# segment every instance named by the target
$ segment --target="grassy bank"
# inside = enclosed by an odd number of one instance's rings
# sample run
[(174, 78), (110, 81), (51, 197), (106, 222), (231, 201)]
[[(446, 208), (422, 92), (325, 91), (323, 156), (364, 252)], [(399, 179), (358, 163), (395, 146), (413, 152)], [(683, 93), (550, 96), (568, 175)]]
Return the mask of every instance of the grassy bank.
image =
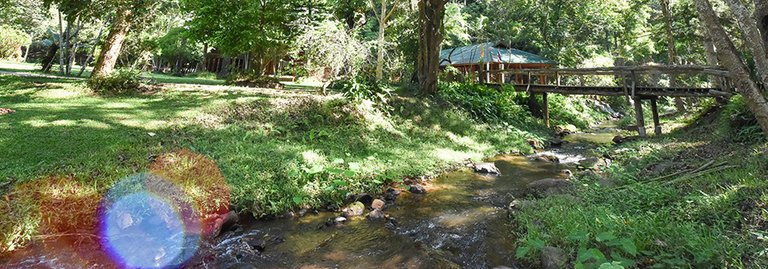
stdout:
[(595, 268), (606, 263), (627, 267), (652, 268), (765, 268), (768, 264), (768, 205), (768, 148), (764, 139), (747, 114), (742, 102), (737, 99), (725, 108), (710, 110), (691, 121), (689, 127), (678, 130), (667, 136), (634, 142), (607, 149), (603, 153), (614, 158), (614, 164), (608, 170), (595, 174), (583, 174), (574, 179), (577, 189), (573, 194), (547, 197), (533, 201), (515, 215), (520, 241), (517, 256), (534, 265), (540, 262), (539, 252), (546, 246), (560, 247), (570, 258), (570, 263), (578, 268)]
[[(165, 89), (156, 94), (131, 97), (104, 98), (92, 94), (80, 81), (0, 76), (0, 106), (17, 112), (0, 116), (0, 184), (4, 198), (0, 202), (0, 239), (0, 251), (14, 250), (34, 239), (59, 234), (76, 234), (93, 232), (99, 200), (116, 183), (134, 174), (150, 171), (164, 176), (181, 188), (188, 198), (204, 208), (223, 199), (220, 189), (229, 189), (228, 197), (238, 209), (258, 216), (277, 214), (296, 208), (340, 203), (347, 192), (382, 191), (383, 186), (400, 182), (408, 176), (435, 175), (440, 171), (468, 159), (475, 160), (501, 152), (531, 152), (527, 139), (543, 140), (549, 133), (538, 120), (524, 119), (510, 123), (481, 124), (471, 119), (466, 112), (441, 101), (396, 97), (385, 110), (366, 103), (351, 103), (341, 98), (307, 95), (300, 92), (237, 88), (187, 88)], [(225, 186), (218, 185), (219, 169), (226, 181)]]

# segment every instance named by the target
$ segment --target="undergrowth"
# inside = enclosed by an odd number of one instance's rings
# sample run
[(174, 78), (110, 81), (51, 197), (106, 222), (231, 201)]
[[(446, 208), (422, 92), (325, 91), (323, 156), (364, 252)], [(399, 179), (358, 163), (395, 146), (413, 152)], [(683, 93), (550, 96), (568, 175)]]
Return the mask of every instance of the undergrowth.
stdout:
[(569, 263), (578, 268), (597, 268), (602, 265), (615, 268), (765, 268), (768, 264), (768, 239), (765, 232), (768, 224), (768, 158), (765, 140), (757, 137), (751, 130), (755, 124), (748, 120), (734, 121), (734, 117), (750, 118), (742, 104), (737, 98), (717, 113), (710, 110), (690, 126), (665, 137), (633, 142), (615, 148), (603, 150), (603, 155), (613, 157), (614, 165), (601, 173), (583, 174), (575, 179), (578, 189), (573, 195), (552, 196), (536, 200), (513, 217), (520, 235), (518, 257), (531, 264), (539, 263), (538, 253), (545, 246), (554, 246), (564, 249), (571, 258)]
[[(487, 156), (505, 152), (533, 152), (526, 139), (544, 140), (550, 134), (537, 120), (527, 119), (528, 114), (512, 115), (509, 122), (482, 122), (475, 119), (465, 110), (439, 100), (391, 97), (385, 110), (369, 102), (350, 101), (340, 96), (323, 97), (269, 90), (253, 91), (164, 91), (154, 94), (107, 98), (93, 95), (73, 81), (0, 76), (0, 103), (18, 112), (0, 116), (0, 189), (5, 197), (0, 202), (0, 213), (9, 217), (0, 219), (0, 250), (7, 251), (20, 248), (30, 240), (57, 233), (93, 233), (94, 205), (115, 183), (138, 173), (157, 173), (179, 186), (201, 213), (221, 211), (226, 196), (222, 191), (229, 191), (229, 201), (237, 210), (259, 216), (280, 214), (292, 209), (340, 204), (348, 193), (377, 192), (391, 184), (397, 184), (407, 177), (432, 176), (468, 160), (478, 161)], [(58, 210), (57, 204), (68, 204), (65, 210)], [(179, 156), (194, 156), (186, 162)], [(222, 176), (227, 186), (220, 184)]]

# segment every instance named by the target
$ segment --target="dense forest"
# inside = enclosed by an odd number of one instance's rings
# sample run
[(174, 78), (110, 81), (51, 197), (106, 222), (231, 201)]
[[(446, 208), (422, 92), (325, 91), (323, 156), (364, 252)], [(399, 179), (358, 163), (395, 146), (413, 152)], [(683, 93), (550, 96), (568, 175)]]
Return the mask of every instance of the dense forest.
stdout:
[[(768, 0), (759, 0), (0, 0), (0, 267), (107, 268), (659, 268), (768, 268)], [(646, 120), (655, 127), (646, 136)]]

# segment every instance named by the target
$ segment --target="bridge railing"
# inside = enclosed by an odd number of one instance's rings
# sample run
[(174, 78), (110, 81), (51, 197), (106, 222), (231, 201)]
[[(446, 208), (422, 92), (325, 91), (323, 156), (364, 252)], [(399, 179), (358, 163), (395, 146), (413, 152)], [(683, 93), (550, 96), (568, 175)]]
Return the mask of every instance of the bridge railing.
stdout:
[[(660, 135), (662, 131), (658, 110), (657, 99), (663, 96), (688, 97), (730, 97), (734, 92), (730, 74), (727, 70), (717, 67), (684, 65), (686, 66), (631, 66), (596, 68), (525, 69), (495, 70), (486, 71), (482, 70), (477, 73), (477, 80), (482, 83), (493, 84), (512, 84), (519, 90), (524, 90), (532, 94), (540, 94), (542, 102), (542, 114), (545, 122), (549, 127), (548, 93), (617, 96), (624, 95), (634, 104), (637, 129), (640, 136), (646, 136), (644, 114), (642, 106), (643, 100), (650, 100), (655, 134)], [(669, 79), (676, 78), (676, 85), (661, 85), (661, 76), (665, 76)], [(594, 79), (587, 82), (585, 78), (611, 76), (597, 84)]]
[[(733, 88), (729, 72), (723, 68), (710, 66), (684, 65), (669, 66), (655, 65), (648, 66), (630, 66), (587, 68), (530, 69), (484, 70), (478, 71), (476, 80), (481, 83), (529, 85), (599, 87), (603, 86), (618, 87), (626, 89), (627, 93), (634, 96), (634, 89), (638, 87), (649, 87), (675, 89), (715, 89), (732, 94)], [(601, 85), (589, 85), (596, 80), (589, 78), (612, 76), (611, 85), (605, 85), (605, 78)], [(660, 81), (665, 77), (669, 79), (675, 77), (678, 83), (673, 87), (661, 85)]]

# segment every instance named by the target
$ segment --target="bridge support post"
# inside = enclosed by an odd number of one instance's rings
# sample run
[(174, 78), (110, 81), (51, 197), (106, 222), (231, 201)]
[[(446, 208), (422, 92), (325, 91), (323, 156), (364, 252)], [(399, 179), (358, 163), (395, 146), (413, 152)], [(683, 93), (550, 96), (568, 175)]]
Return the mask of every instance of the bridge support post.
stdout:
[(642, 106), (642, 99), (638, 97), (637, 96), (634, 100), (635, 111), (636, 115), (637, 126), (637, 130), (640, 137), (646, 137), (644, 118)]
[(547, 127), (550, 127), (550, 116), (548, 106), (548, 95), (545, 91), (542, 95), (542, 99), (543, 103), (542, 112), (544, 121)]
[(662, 135), (662, 128), (660, 124), (658, 109), (657, 102), (657, 98), (655, 97), (651, 99), (651, 104), (653, 116), (654, 127), (654, 131), (656, 136)]

